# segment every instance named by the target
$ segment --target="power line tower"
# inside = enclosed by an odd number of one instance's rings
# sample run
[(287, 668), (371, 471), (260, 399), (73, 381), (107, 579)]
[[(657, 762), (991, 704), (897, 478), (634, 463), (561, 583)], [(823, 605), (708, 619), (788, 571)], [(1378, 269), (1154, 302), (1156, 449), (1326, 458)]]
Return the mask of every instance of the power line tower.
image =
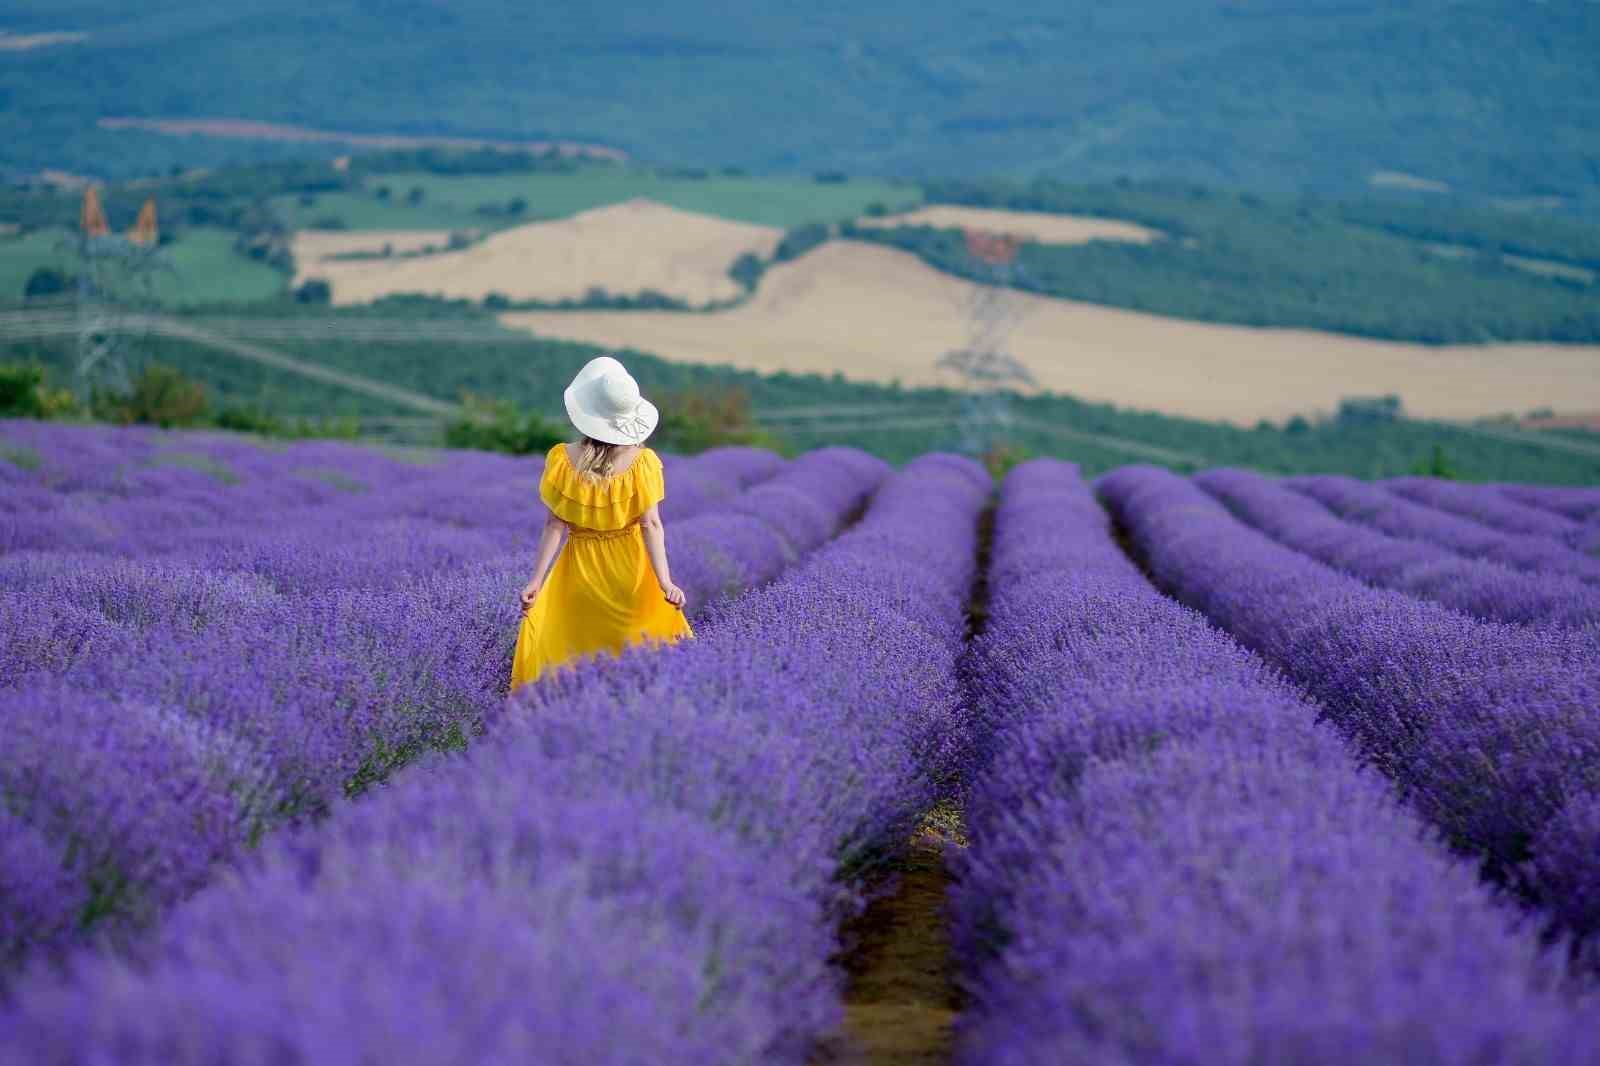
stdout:
[(956, 374), (965, 393), (959, 422), (964, 450), (974, 455), (986, 452), (994, 445), (993, 434), (1011, 422), (1005, 391), (1036, 386), (1034, 375), (1009, 352), (1009, 339), (1028, 309), (1015, 284), (1020, 272), (1016, 262), (1020, 238), (968, 228), (964, 233), (968, 272), (980, 282), (966, 287), (961, 300), (967, 328), (966, 346), (941, 355), (937, 365)]
[(124, 237), (111, 232), (97, 190), (92, 186), (85, 190), (78, 232), (65, 242), (65, 250), (76, 258), (76, 328), (77, 348), (73, 383), (81, 399), (87, 400), (95, 385), (106, 385), (116, 392), (130, 388), (134, 366), (147, 343), (150, 315), (156, 306), (155, 281), (158, 271), (172, 269), (159, 252), (159, 236), (154, 199), (146, 200), (134, 227)]

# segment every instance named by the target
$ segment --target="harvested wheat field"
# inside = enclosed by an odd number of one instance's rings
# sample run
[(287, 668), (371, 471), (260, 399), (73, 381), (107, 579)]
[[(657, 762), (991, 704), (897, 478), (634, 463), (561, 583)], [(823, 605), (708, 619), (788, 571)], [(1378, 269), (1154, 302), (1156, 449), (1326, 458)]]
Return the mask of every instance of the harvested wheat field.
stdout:
[[(1600, 347), (1533, 344), (1433, 347), (1304, 330), (1264, 329), (1193, 322), (1017, 292), (1024, 314), (1010, 345), (1044, 388), (1123, 406), (1241, 423), (1334, 409), (1342, 395), (1398, 393), (1411, 414), (1459, 419), (1546, 407), (1559, 411), (1600, 410)], [(500, 317), (507, 325), (547, 336), (640, 350), (683, 361), (729, 364), (762, 371), (814, 372), (909, 385), (953, 384), (934, 364), (941, 353), (966, 344), (964, 301), (974, 285), (933, 269), (911, 254), (865, 242), (835, 241), (767, 272), (754, 299), (740, 307), (716, 313), (626, 312), (511, 312)]]
[(586, 211), (566, 219), (534, 223), (499, 232), (467, 249), (412, 258), (330, 261), (316, 263), (315, 274), (330, 281), (334, 304), (361, 304), (395, 293), (420, 293), (476, 300), (496, 291), (513, 300), (555, 301), (581, 298), (594, 286), (616, 295), (654, 290), (696, 306), (737, 297), (743, 290), (728, 274), (729, 266), (744, 252), (770, 257), (783, 233), (779, 228), (729, 221), (640, 198)]
[(334, 256), (362, 253), (381, 254), (386, 247), (395, 255), (419, 252), (430, 246), (439, 249), (447, 248), (451, 235), (450, 230), (297, 230), (292, 237), (291, 251), (296, 267), (294, 283), (298, 284), (311, 276), (326, 277), (324, 260)]
[(1095, 240), (1148, 243), (1160, 237), (1161, 232), (1128, 222), (1096, 217), (943, 205), (932, 205), (896, 215), (857, 218), (856, 225), (863, 227), (891, 228), (901, 226), (974, 229), (989, 233), (1015, 236), (1026, 241), (1062, 245), (1080, 244)]
[(0, 31), (0, 51), (27, 51), (57, 45), (76, 43), (86, 40), (89, 34), (79, 32), (50, 32), (30, 34), (17, 34), (6, 31)]

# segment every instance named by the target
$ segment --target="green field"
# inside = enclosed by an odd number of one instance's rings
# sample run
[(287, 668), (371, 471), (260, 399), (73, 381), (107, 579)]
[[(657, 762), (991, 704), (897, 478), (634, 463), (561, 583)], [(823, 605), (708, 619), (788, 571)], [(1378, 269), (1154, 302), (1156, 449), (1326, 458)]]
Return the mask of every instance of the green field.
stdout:
[(21, 300), (28, 277), (39, 267), (53, 266), (59, 269), (67, 268), (71, 258), (58, 247), (66, 234), (61, 231), (37, 231), (15, 236), (0, 237), (0, 296), (9, 301)]
[[(922, 202), (918, 186), (865, 179), (825, 184), (808, 178), (763, 178), (721, 175), (692, 178), (667, 176), (650, 169), (601, 166), (563, 174), (444, 175), (425, 173), (394, 173), (368, 176), (362, 191), (313, 194), (309, 205), (298, 195), (278, 196), (272, 202), (275, 211), (293, 228), (310, 228), (329, 218), (338, 218), (348, 229), (501, 229), (539, 219), (564, 218), (583, 211), (634, 198), (648, 198), (682, 209), (739, 221), (788, 228), (811, 222), (825, 222), (855, 217), (877, 202), (893, 209)], [(519, 197), (527, 202), (522, 215), (484, 214), (476, 209), (485, 204), (500, 207)], [(421, 202), (407, 203), (411, 189), (423, 189)], [(375, 195), (381, 185), (391, 188), (387, 200)]]
[[(492, 153), (401, 152), (354, 157), (345, 171), (320, 161), (250, 167), (106, 188), (106, 210), (115, 229), (126, 229), (146, 198), (155, 196), (164, 225), (180, 239), (165, 250), (176, 270), (162, 279), (157, 294), (168, 307), (197, 307), (213, 303), (284, 302), (284, 274), (233, 251), (234, 238), (273, 244), (285, 269), (288, 231), (324, 225), (355, 230), (494, 230), (640, 197), (726, 218), (790, 229), (783, 256), (794, 255), (829, 235), (820, 223), (842, 221), (844, 234), (906, 248), (942, 271), (988, 280), (987, 267), (970, 259), (958, 230), (851, 228), (849, 220), (876, 207), (903, 208), (925, 202), (1100, 216), (1142, 223), (1167, 236), (1149, 244), (1099, 241), (1076, 245), (1024, 244), (1011, 283), (1037, 293), (1201, 321), (1323, 330), (1426, 343), (1505, 341), (1600, 343), (1600, 223), (1576, 216), (1485, 207), (1457, 197), (1416, 194), (1337, 200), (1308, 196), (1279, 198), (1170, 182), (1070, 183), (944, 180), (899, 184), (839, 175), (772, 177), (571, 162)], [(17, 299), (32, 268), (58, 261), (51, 231), (74, 225), (79, 207), (77, 194), (0, 187), (0, 222), (20, 226), (25, 236), (0, 240), (0, 304)], [(748, 285), (761, 271), (741, 272)]]
[[(1600, 484), (1600, 435), (1549, 434), (1408, 420), (1378, 422), (1349, 418), (1310, 423), (1299, 420), (1248, 428), (1082, 402), (1069, 396), (1047, 395), (1010, 400), (1008, 427), (983, 429), (985, 440), (1006, 442), (1030, 454), (1056, 455), (1077, 461), (1091, 474), (1132, 462), (1150, 462), (1185, 470), (1235, 464), (1277, 473), (1340, 472), (1364, 478), (1412, 473), (1439, 448), (1452, 469), (1466, 479)], [(400, 308), (253, 317), (254, 325), (271, 329), (293, 324), (329, 332), (325, 337), (259, 340), (274, 351), (447, 401), (459, 400), (463, 392), (502, 398), (560, 419), (560, 389), (600, 348), (503, 332), (482, 313), (425, 309), (424, 317), (397, 320)], [(931, 449), (962, 449), (967, 443), (961, 424), (963, 397), (947, 390), (894, 388), (812, 375), (763, 375), (722, 367), (672, 363), (638, 351), (622, 355), (646, 392), (669, 404), (677, 391), (742, 388), (762, 423), (793, 449), (849, 443), (899, 462)], [(402, 405), (269, 368), (203, 345), (153, 337), (148, 352), (204, 382), (217, 405), (256, 405), (283, 416), (355, 415), (365, 432), (415, 443), (437, 443), (440, 424)], [(0, 344), (0, 360), (38, 358), (63, 376), (71, 365), (70, 343), (58, 340)], [(398, 341), (352, 338), (351, 329), (395, 323), (409, 331), (444, 330), (439, 339)]]
[[(234, 302), (257, 302), (277, 299), (287, 287), (283, 273), (234, 251), (235, 234), (215, 228), (185, 229), (176, 240), (159, 248), (158, 261), (166, 265), (154, 273), (153, 295), (164, 306), (175, 307)], [(68, 232), (61, 230), (41, 230), (10, 238), (0, 238), (0, 301), (21, 300), (27, 280), (36, 268), (50, 266), (73, 275), (78, 269), (76, 256), (60, 247)]]
[[(1012, 283), (1031, 292), (1196, 320), (1256, 326), (1297, 327), (1426, 343), (1478, 343), (1503, 339), (1595, 344), (1600, 338), (1600, 223), (1559, 216), (1531, 216), (1446, 202), (1278, 200), (1232, 191), (1166, 184), (1081, 186), (1049, 181), (1018, 183), (991, 181), (926, 182), (927, 200), (984, 208), (1092, 215), (1138, 222), (1168, 236), (1150, 244), (1098, 241), (1077, 245), (1023, 244), (1016, 259)], [(941, 270), (981, 280), (991, 278), (986, 266), (970, 258), (960, 231), (924, 227), (862, 228), (850, 235), (907, 249)], [(1441, 256), (1441, 242), (1454, 250)]]

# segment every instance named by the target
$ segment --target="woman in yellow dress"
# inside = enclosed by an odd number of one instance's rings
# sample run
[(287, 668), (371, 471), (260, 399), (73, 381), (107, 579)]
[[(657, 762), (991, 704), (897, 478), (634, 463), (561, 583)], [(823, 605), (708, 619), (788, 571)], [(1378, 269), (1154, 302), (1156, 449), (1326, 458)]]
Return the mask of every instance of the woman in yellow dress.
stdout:
[(694, 636), (683, 612), (684, 594), (671, 580), (658, 504), (664, 497), (664, 477), (660, 457), (642, 444), (658, 423), (659, 411), (640, 395), (636, 382), (615, 358), (599, 357), (587, 363), (564, 393), (567, 413), (583, 437), (577, 444), (557, 444), (548, 453), (539, 491), (546, 513), (532, 576), (521, 593), (522, 615), (510, 678), (513, 691), (560, 664), (597, 652), (620, 652), (627, 644), (675, 640)]

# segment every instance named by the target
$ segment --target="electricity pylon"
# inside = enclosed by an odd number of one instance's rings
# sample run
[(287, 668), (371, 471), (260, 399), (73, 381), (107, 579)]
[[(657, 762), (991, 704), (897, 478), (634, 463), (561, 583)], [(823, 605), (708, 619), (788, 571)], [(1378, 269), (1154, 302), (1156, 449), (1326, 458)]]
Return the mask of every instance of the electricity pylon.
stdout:
[(1009, 338), (1026, 314), (1027, 306), (1014, 284), (1017, 278), (1016, 258), (1021, 242), (1016, 236), (995, 234), (968, 228), (964, 232), (969, 271), (979, 282), (966, 287), (961, 298), (968, 336), (964, 347), (943, 354), (936, 365), (957, 374), (965, 393), (959, 422), (964, 450), (976, 455), (992, 447), (992, 433), (1010, 423), (1009, 410), (1004, 391), (1036, 386), (1036, 380), (1026, 366), (1009, 353)]
[(172, 268), (159, 254), (159, 236), (154, 199), (146, 200), (135, 225), (125, 237), (110, 230), (96, 187), (85, 190), (78, 231), (65, 247), (77, 260), (77, 351), (73, 382), (80, 398), (87, 400), (95, 385), (104, 383), (116, 391), (126, 391), (132, 384), (132, 363), (144, 349), (150, 312), (155, 308), (155, 277), (158, 270)]

